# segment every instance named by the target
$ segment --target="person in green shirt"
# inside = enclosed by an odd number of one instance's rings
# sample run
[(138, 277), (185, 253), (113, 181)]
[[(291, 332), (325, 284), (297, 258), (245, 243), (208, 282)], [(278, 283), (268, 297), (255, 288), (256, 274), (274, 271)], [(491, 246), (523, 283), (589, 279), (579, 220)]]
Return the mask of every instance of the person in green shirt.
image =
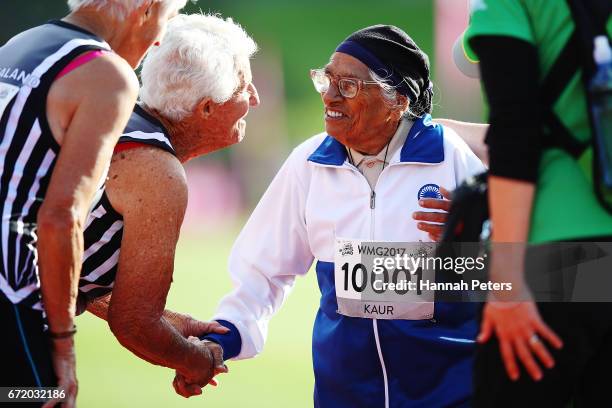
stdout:
[[(542, 84), (576, 27), (566, 0), (472, 0), (470, 25), (463, 36), (463, 50), (469, 65), (478, 61), (480, 74), (490, 108), (490, 126), (486, 137), (489, 159), (489, 200), (493, 243), (507, 243), (539, 245), (555, 241), (610, 241), (612, 237), (612, 217), (598, 202), (591, 183), (589, 171), (591, 158), (588, 151), (578, 159), (548, 142), (556, 136), (542, 125), (548, 108), (578, 143), (588, 143), (591, 138), (585, 92), (579, 71), (563, 85), (561, 95), (551, 104), (542, 107)], [(612, 362), (612, 303), (535, 303), (524, 281), (525, 255), (504, 254), (498, 244), (492, 255), (490, 269), (492, 280), (510, 281), (519, 297), (509, 299), (507, 294), (493, 292), (483, 311), (474, 375), (474, 407), (532, 406), (560, 407), (572, 400), (575, 406), (600, 406), (608, 391), (603, 381)], [(608, 15), (607, 33), (612, 33), (612, 21), (609, 17), (610, 4), (598, 3)]]

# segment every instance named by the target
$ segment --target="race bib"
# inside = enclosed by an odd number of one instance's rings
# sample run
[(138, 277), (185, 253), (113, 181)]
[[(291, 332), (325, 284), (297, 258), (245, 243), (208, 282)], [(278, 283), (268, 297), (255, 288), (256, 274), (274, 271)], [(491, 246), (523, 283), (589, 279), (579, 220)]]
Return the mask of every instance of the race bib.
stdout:
[(338, 313), (346, 316), (366, 318), (418, 320), (433, 318), (434, 308), (434, 290), (428, 289), (429, 283), (435, 282), (435, 268), (429, 268), (423, 260), (434, 255), (436, 245), (432, 243), (383, 242), (355, 240), (336, 237), (335, 261), (335, 284), (338, 309)]
[(13, 98), (19, 91), (20, 88), (17, 86), (5, 83), (0, 83), (0, 118), (2, 117), (6, 108)]

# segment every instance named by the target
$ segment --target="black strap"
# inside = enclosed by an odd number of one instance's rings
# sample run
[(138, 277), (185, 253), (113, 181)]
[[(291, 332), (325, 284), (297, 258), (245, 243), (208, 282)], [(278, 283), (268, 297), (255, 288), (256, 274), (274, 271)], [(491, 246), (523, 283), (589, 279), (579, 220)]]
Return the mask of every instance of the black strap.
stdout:
[(573, 158), (578, 159), (584, 152), (589, 145), (589, 143), (584, 143), (577, 140), (560, 120), (556, 114), (550, 109), (549, 109), (542, 118), (549, 131), (545, 136), (544, 141), (546, 147), (553, 147), (560, 148), (570, 154)]
[(554, 102), (559, 98), (569, 82), (578, 71), (580, 67), (580, 51), (579, 36), (577, 30), (574, 31), (545, 78), (541, 87), (540, 103), (543, 108), (542, 117), (543, 122), (549, 131), (545, 134), (544, 142), (546, 147), (555, 147), (563, 149), (577, 159), (584, 151), (588, 145), (587, 144), (578, 142), (567, 128), (560, 120), (553, 110)]
[(566, 0), (570, 9), (579, 37), (579, 49), (581, 66), (585, 74), (586, 79), (592, 78), (597, 68), (593, 57), (594, 45), (593, 41), (596, 36), (601, 35), (607, 36), (607, 29), (606, 25), (612, 11), (612, 1), (608, 0)]
[(541, 101), (544, 106), (550, 106), (560, 97), (562, 92), (566, 89), (567, 84), (577, 72), (580, 67), (580, 45), (577, 30), (574, 31), (545, 78), (540, 88), (541, 92)]
[(612, 8), (612, 2), (608, 0), (567, 0), (576, 27), (574, 31), (541, 85), (541, 105), (543, 109), (543, 123), (548, 129), (545, 139), (545, 146), (561, 148), (577, 159), (589, 147), (590, 143), (579, 142), (571, 133), (554, 112), (553, 108), (554, 104), (559, 98), (569, 82), (579, 70), (583, 70), (583, 80), (585, 84), (595, 71), (595, 67), (592, 57), (594, 36), (606, 33), (606, 24)]

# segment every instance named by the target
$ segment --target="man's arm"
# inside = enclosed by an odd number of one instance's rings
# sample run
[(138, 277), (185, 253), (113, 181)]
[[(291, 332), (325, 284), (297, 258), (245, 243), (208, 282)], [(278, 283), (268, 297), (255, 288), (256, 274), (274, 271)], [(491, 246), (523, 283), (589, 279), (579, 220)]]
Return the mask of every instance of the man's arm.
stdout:
[(107, 321), (108, 319), (108, 311), (110, 304), (111, 295), (110, 293), (106, 295), (92, 300), (87, 302), (86, 310), (101, 319)]
[[(162, 316), (169, 323), (185, 338), (192, 336), (201, 336), (205, 334), (212, 333), (224, 334), (230, 331), (215, 321), (207, 322), (198, 320), (189, 315), (165, 309)], [(87, 310), (94, 315), (106, 321), (108, 320), (108, 311), (110, 304), (112, 294), (110, 292), (108, 295), (94, 299), (88, 303)]]
[[(124, 61), (115, 56), (108, 56), (93, 61), (56, 82), (51, 88), (47, 103), (48, 118), (55, 138), (61, 143), (61, 150), (57, 159), (44, 201), (37, 215), (38, 255), (43, 303), (51, 334), (69, 333), (73, 330), (78, 279), (80, 273), (83, 250), (83, 225), (94, 193), (111, 156), (113, 148), (128, 119), (137, 95), (138, 85), (134, 74)], [(54, 365), (60, 386), (65, 387), (69, 396), (68, 406), (76, 393), (76, 382), (73, 343), (71, 336), (53, 340), (52, 346)]]
[[(82, 229), (93, 195), (110, 160), (113, 149), (132, 111), (138, 89), (133, 72), (126, 70), (127, 64), (115, 61), (118, 57), (100, 57), (56, 82), (50, 91), (48, 105), (49, 119), (55, 138), (62, 144), (44, 201), (38, 213), (38, 252), (44, 305), (51, 332), (64, 332), (72, 330), (78, 277), (80, 272), (83, 247)], [(105, 81), (91, 81), (92, 78), (105, 78)]]
[(485, 142), (485, 138), (489, 125), (487, 124), (463, 122), (451, 119), (434, 119), (433, 121), (454, 130), (466, 143), (469, 147), (476, 155), (480, 159), (486, 164), (488, 164), (488, 151)]
[(183, 167), (173, 155), (156, 148), (142, 147), (118, 153), (113, 156), (106, 192), (113, 206), (123, 217), (124, 227), (118, 268), (107, 315), (109, 326), (120, 343), (140, 357), (154, 364), (176, 369), (192, 382), (201, 385), (206, 385), (215, 373), (214, 369), (225, 371), (221, 358), (215, 368), (210, 349), (192, 344), (163, 317), (166, 298), (171, 284), (174, 265), (175, 250), (187, 202), (187, 187)]

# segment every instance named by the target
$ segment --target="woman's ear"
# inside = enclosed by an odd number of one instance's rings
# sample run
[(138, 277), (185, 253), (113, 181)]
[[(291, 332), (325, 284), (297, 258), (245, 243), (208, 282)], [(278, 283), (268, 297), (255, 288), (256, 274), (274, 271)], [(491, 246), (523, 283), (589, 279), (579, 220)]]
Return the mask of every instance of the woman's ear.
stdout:
[(404, 114), (408, 110), (410, 103), (409, 99), (405, 96), (401, 94), (397, 93), (397, 97), (396, 101), (397, 105), (397, 110), (395, 111), (399, 113), (399, 117), (401, 120), (401, 118)]
[(404, 113), (408, 108), (410, 103), (409, 104), (409, 100), (406, 96), (399, 93), (397, 93), (397, 104), (401, 109)]

